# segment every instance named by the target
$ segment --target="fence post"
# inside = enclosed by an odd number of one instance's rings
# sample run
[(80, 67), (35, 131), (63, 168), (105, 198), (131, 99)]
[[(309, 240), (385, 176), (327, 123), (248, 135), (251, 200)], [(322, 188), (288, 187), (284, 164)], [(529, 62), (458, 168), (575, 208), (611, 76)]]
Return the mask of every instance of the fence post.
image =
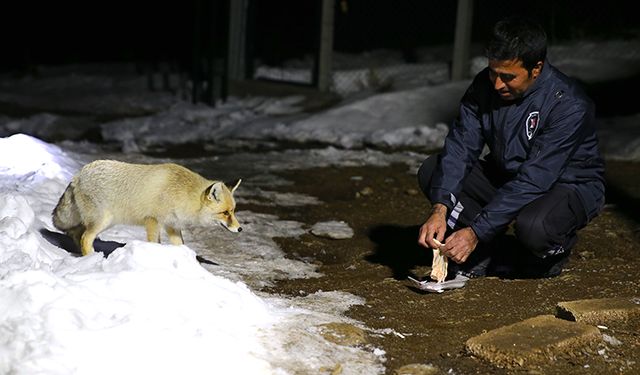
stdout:
[(246, 44), (247, 14), (248, 0), (233, 0), (229, 2), (229, 30), (228, 53), (228, 79), (237, 80), (241, 80), (245, 79)]
[(331, 82), (332, 70), (333, 35), (334, 27), (334, 0), (321, 0), (321, 12), (320, 33), (318, 55), (316, 63), (317, 69), (317, 87), (319, 90), (324, 92), (329, 91)]
[(469, 63), (472, 25), (473, 17), (473, 0), (458, 0), (457, 5), (457, 10), (453, 54), (452, 69), (451, 78), (453, 82), (467, 78), (469, 71)]

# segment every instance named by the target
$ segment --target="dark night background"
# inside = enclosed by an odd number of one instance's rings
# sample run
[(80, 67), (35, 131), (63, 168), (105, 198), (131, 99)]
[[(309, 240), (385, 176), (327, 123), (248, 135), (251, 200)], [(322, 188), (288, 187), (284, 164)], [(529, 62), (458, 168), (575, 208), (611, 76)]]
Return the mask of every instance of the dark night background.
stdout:
[[(194, 35), (210, 41), (221, 50), (225, 47), (226, 11), (228, 4), (224, 1), (189, 0), (184, 2), (116, 1), (102, 2), (90, 1), (4, 2), (0, 30), (2, 37), (2, 56), (0, 67), (3, 71), (24, 69), (34, 65), (94, 62), (174, 60), (187, 63), (193, 56)], [(457, 0), (336, 0), (334, 27), (334, 49), (343, 52), (359, 52), (379, 48), (407, 50), (413, 47), (453, 43)], [(474, 2), (473, 41), (483, 40), (489, 26), (504, 15), (515, 13), (528, 14), (542, 21), (546, 27), (552, 42), (585, 38), (631, 37), (638, 27), (637, 13), (631, 10), (635, 2), (623, 1), (570, 0), (566, 1), (515, 1), (483, 0)], [(252, 56), (274, 64), (312, 52), (317, 40), (319, 0), (252, 0), (250, 4), (249, 30), (250, 34), (248, 47)]]

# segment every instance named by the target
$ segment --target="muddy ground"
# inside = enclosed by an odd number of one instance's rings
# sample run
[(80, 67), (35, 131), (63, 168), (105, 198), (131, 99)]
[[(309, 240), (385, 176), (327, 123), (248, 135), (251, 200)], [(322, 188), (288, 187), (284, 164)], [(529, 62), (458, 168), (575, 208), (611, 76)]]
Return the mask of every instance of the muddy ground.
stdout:
[[(411, 288), (407, 275), (425, 277), (430, 273), (431, 258), (429, 252), (416, 244), (418, 226), (425, 220), (429, 205), (417, 188), (416, 178), (405, 165), (353, 168), (322, 168), (283, 173), (283, 177), (295, 183), (278, 188), (284, 192), (304, 193), (318, 198), (325, 204), (296, 207), (274, 207), (259, 205), (238, 206), (238, 210), (272, 213), (283, 219), (291, 219), (311, 225), (320, 221), (344, 220), (354, 229), (355, 235), (350, 239), (334, 240), (307, 235), (297, 238), (280, 238), (278, 243), (290, 257), (316, 263), (324, 277), (282, 281), (267, 291), (296, 296), (322, 291), (340, 290), (364, 297), (367, 303), (352, 308), (347, 314), (372, 329), (368, 337), (369, 343), (385, 350), (387, 374), (394, 374), (399, 367), (414, 363), (433, 364), (442, 374), (640, 374), (640, 327), (606, 330), (607, 334), (621, 341), (617, 345), (606, 343), (596, 350), (587, 350), (569, 358), (561, 356), (541, 367), (530, 369), (499, 369), (465, 352), (465, 341), (486, 331), (542, 314), (554, 314), (557, 302), (581, 299), (612, 297), (640, 297), (640, 271), (640, 163), (608, 162), (607, 166), (607, 203), (605, 211), (579, 233), (579, 240), (565, 269), (559, 277), (548, 279), (508, 280), (493, 278), (472, 279), (463, 289), (437, 294), (425, 294)], [(53, 129), (49, 137), (33, 134), (49, 142), (69, 138), (69, 128), (77, 129), (76, 140), (85, 139), (100, 142), (98, 118), (89, 115), (65, 124), (65, 132), (59, 134)], [(624, 89), (609, 89), (603, 85), (600, 91), (591, 92), (600, 102), (600, 108), (611, 102), (611, 108), (635, 110), (634, 104), (624, 105), (634, 95), (611, 95), (618, 92), (627, 94)], [(0, 103), (1, 113), (25, 116), (42, 112), (8, 103)], [(189, 145), (163, 156), (201, 156), (203, 149)], [(375, 334), (377, 329), (390, 329), (398, 334)], [(634, 87), (624, 79), (625, 87)]]
[(428, 252), (416, 245), (418, 227), (424, 221), (429, 205), (417, 188), (416, 178), (405, 165), (357, 168), (322, 168), (283, 174), (295, 184), (283, 187), (282, 191), (302, 193), (317, 197), (325, 203), (315, 206), (271, 208), (259, 206), (237, 208), (277, 214), (280, 218), (300, 221), (310, 225), (320, 221), (345, 220), (355, 231), (352, 239), (334, 240), (307, 235), (297, 238), (281, 238), (278, 242), (290, 257), (317, 263), (325, 277), (282, 281), (268, 291), (298, 296), (319, 291), (342, 290), (364, 297), (367, 304), (353, 307), (347, 314), (375, 330), (389, 328), (401, 335), (369, 333), (369, 343), (385, 350), (387, 374), (393, 374), (401, 366), (418, 363), (435, 365), (442, 373), (465, 374), (508, 374), (515, 373), (538, 374), (631, 374), (640, 372), (640, 335), (635, 327), (627, 329), (609, 329), (606, 333), (620, 341), (617, 345), (604, 343), (596, 350), (586, 350), (569, 358), (560, 357), (541, 367), (525, 369), (500, 369), (465, 352), (465, 341), (486, 331), (542, 314), (554, 314), (557, 302), (581, 299), (612, 297), (639, 297), (640, 203), (639, 164), (609, 162), (607, 166), (608, 190), (607, 204), (603, 213), (579, 233), (579, 240), (567, 265), (559, 277), (548, 279), (511, 280), (492, 278), (471, 279), (465, 288), (440, 294), (424, 294), (412, 288), (406, 279), (408, 275), (423, 277), (430, 272), (431, 258)]

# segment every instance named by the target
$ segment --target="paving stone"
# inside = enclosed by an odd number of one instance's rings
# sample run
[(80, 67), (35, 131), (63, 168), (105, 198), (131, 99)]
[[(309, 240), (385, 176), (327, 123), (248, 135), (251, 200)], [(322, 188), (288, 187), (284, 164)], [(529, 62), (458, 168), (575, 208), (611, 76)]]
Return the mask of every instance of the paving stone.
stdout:
[(619, 297), (615, 298), (589, 299), (561, 302), (556, 305), (556, 317), (569, 320), (592, 325), (603, 325), (609, 327), (634, 326), (640, 324), (640, 298), (626, 298)]
[(469, 339), (466, 343), (467, 350), (476, 356), (488, 361), (496, 366), (509, 368), (520, 367), (534, 367), (559, 357), (573, 357), (585, 349), (594, 347), (603, 340), (601, 334), (597, 327), (576, 322), (559, 319), (551, 315), (542, 315), (510, 325), (501, 327)]

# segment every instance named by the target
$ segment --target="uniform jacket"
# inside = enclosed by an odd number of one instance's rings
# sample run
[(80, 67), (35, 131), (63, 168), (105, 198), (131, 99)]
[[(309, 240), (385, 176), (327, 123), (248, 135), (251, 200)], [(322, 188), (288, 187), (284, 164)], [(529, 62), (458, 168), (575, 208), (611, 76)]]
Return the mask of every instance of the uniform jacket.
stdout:
[(594, 105), (577, 84), (546, 61), (539, 76), (520, 99), (508, 102), (501, 100), (495, 91), (489, 77), (488, 67), (477, 75), (461, 100), (459, 116), (454, 122), (446, 138), (439, 165), (434, 172), (429, 197), (432, 203), (441, 203), (452, 209), (457, 203), (457, 196), (461, 190), (463, 180), (477, 161), (486, 145), (490, 152), (484, 159), (497, 171), (500, 182), (497, 193), (470, 225), (480, 240), (486, 242), (505, 229), (523, 207), (546, 193), (556, 184), (563, 184), (575, 191), (583, 204), (586, 217), (590, 220), (598, 214), (604, 203), (604, 162), (599, 152), (594, 120)]

